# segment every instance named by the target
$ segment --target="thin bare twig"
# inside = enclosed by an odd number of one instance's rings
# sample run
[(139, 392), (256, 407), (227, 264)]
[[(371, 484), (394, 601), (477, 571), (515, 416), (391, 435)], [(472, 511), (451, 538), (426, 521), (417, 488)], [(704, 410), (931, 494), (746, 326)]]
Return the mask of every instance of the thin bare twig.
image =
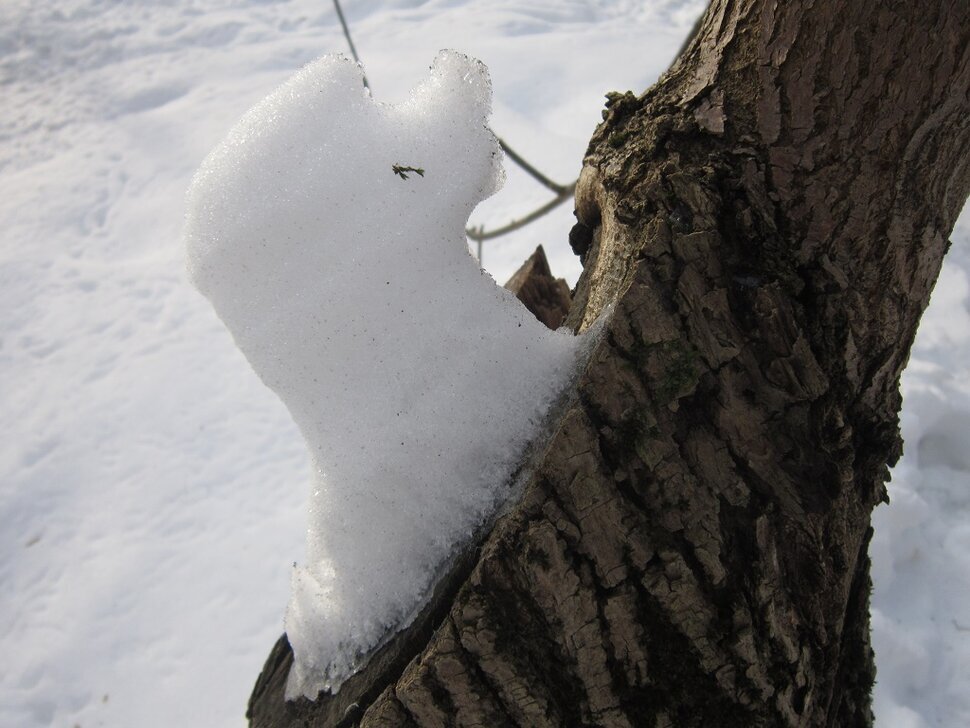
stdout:
[(535, 179), (558, 195), (561, 195), (567, 188), (552, 181), (533, 167), (519, 155), (502, 139), (497, 137), (500, 145), (505, 154)]
[[(342, 10), (339, 0), (334, 0), (334, 5), (346, 39), (355, 62), (360, 66), (360, 60), (350, 34), (349, 29), (344, 16)], [(369, 84), (365, 73), (363, 73), (363, 83), (364, 87), (369, 89)]]
[[(507, 156), (528, 174), (541, 184), (555, 193), (555, 198), (521, 218), (512, 221), (498, 228), (486, 231), (482, 226), (466, 229), (466, 235), (477, 243), (479, 263), (481, 263), (483, 242), (515, 231), (538, 219), (557, 207), (572, 196), (576, 185), (576, 181), (564, 186), (554, 182), (540, 172), (517, 153), (501, 138), (497, 137), (500, 146)], [(337, 14), (354, 60), (360, 65), (360, 60), (355, 47), (345, 18), (339, 0), (333, 0)], [(395, 165), (394, 172), (407, 180), (406, 172), (419, 170), (411, 168), (399, 168)], [(365, 73), (363, 79), (364, 87), (369, 88), (369, 84)]]
[(492, 239), (515, 231), (543, 216), (560, 205), (572, 196), (576, 184), (575, 182), (561, 188), (560, 193), (552, 200), (523, 217), (512, 221), (501, 227), (487, 231), (480, 227), (466, 229), (466, 235), (471, 239), (479, 242)]

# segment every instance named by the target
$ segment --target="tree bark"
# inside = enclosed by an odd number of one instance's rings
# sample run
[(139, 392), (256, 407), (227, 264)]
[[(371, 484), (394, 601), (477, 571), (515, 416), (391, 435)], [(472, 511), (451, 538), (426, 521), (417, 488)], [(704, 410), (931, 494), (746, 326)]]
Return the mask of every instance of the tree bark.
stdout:
[(535, 251), (504, 285), (506, 289), (513, 293), (534, 316), (549, 329), (555, 330), (559, 328), (568, 314), (571, 306), (571, 293), (565, 279), (553, 277), (543, 248), (540, 244)]
[(361, 701), (328, 697), (284, 705), (279, 675), (287, 649), (275, 650), (249, 704), (253, 726), (722, 726), (869, 726), (874, 665), (868, 637), (870, 511), (886, 497), (887, 467), (901, 455), (899, 378), (970, 183), (970, 17), (964, 1), (713, 0), (693, 41), (655, 87), (641, 95), (613, 94), (590, 144), (576, 193), (577, 224), (569, 239), (585, 263), (566, 324), (582, 331), (602, 314), (610, 320), (549, 445), (534, 459), (531, 481), (522, 498), (453, 572), (423, 627), (401, 633), (396, 666), (362, 678)]

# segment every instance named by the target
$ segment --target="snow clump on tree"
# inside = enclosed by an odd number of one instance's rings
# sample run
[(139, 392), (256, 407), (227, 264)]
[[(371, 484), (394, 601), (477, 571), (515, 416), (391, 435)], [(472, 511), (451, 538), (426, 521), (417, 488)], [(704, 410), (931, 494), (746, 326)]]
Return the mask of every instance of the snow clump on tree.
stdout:
[(190, 187), (186, 233), (191, 281), (210, 301), (259, 376), (284, 401), (306, 440), (314, 468), (305, 565), (295, 567), (285, 628), (295, 656), (286, 696), (315, 698), (321, 689), (336, 690), (370, 653), (415, 617), (450, 559), (513, 493), (509, 484), (527, 446), (539, 434), (547, 412), (565, 388), (581, 357), (580, 340), (566, 331), (550, 332), (482, 270), (468, 252), (464, 227), (474, 206), (500, 188), (503, 179), (498, 142), (486, 125), (492, 93), (484, 64), (447, 50), (437, 56), (429, 76), (402, 105), (376, 104), (363, 86), (361, 68), (344, 58), (329, 56), (310, 64), (248, 113), (203, 163)]

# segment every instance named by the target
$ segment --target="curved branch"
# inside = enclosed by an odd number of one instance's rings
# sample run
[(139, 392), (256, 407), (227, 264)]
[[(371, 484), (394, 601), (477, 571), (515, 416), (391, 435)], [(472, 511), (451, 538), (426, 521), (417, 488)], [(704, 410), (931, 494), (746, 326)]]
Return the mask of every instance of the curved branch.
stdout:
[(576, 182), (563, 188), (561, 193), (547, 203), (521, 218), (510, 222), (503, 226), (492, 230), (486, 230), (474, 227), (466, 229), (466, 236), (475, 241), (480, 242), (508, 234), (523, 227), (540, 218), (559, 206), (564, 202), (572, 198)]

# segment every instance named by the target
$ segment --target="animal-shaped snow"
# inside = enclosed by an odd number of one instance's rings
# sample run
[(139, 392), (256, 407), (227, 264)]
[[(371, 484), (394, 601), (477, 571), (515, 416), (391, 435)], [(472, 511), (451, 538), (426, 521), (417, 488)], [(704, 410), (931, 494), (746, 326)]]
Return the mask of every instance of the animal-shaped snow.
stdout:
[(189, 190), (187, 240), (191, 280), (211, 302), (260, 378), (282, 398), (305, 437), (314, 468), (305, 565), (295, 568), (285, 628), (296, 657), (286, 694), (314, 698), (322, 688), (336, 690), (367, 654), (416, 616), (450, 556), (509, 497), (509, 479), (548, 409), (577, 365), (577, 339), (566, 332), (549, 332), (508, 293), (496, 285), (468, 253), (464, 227), (474, 206), (501, 186), (502, 175), (498, 142), (486, 126), (491, 92), (485, 66), (456, 52), (440, 53), (427, 79), (399, 106), (375, 103), (362, 85), (361, 69), (346, 59), (329, 56), (309, 65), (248, 113), (203, 163)]

